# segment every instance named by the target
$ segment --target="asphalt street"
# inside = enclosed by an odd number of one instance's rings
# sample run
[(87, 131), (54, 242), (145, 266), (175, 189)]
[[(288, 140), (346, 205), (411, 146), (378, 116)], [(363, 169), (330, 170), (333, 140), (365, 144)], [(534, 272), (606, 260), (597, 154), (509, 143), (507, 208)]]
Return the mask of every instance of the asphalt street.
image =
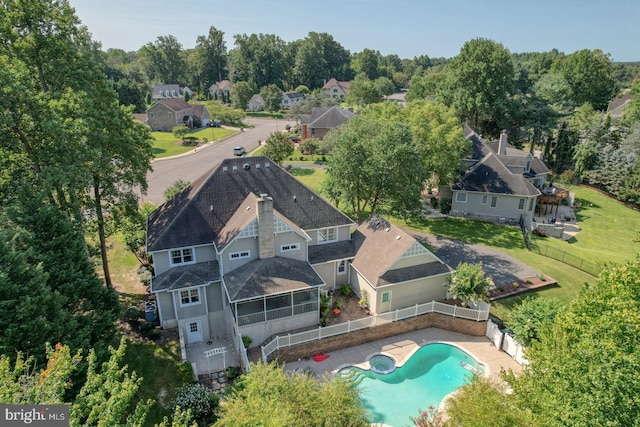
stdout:
[[(268, 119), (248, 118), (249, 124), (254, 126), (243, 131), (223, 141), (207, 145), (185, 154), (168, 158), (155, 159), (152, 163), (153, 171), (147, 175), (148, 189), (146, 194), (141, 195), (142, 200), (151, 202), (158, 205), (164, 202), (163, 193), (172, 183), (179, 179), (190, 182), (194, 181), (220, 164), (223, 159), (233, 157), (233, 146), (243, 146), (248, 152), (257, 147), (260, 141), (265, 141), (272, 132), (284, 130), (286, 124), (295, 124), (294, 122), (284, 119)], [(213, 137), (215, 135), (215, 128), (211, 128)]]

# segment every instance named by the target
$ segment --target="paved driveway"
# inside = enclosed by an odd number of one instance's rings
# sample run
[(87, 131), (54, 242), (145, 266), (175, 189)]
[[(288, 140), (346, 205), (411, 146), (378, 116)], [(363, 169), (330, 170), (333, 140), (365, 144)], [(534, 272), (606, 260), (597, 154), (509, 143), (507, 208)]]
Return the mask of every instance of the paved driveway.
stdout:
[(525, 279), (539, 276), (541, 274), (537, 270), (498, 250), (484, 246), (475, 244), (471, 244), (459, 241), (426, 234), (412, 233), (417, 240), (435, 248), (435, 254), (452, 268), (456, 268), (460, 262), (465, 262), (474, 264), (482, 262), (483, 270), (487, 276), (491, 277), (497, 286), (501, 286), (512, 283), (519, 279)]

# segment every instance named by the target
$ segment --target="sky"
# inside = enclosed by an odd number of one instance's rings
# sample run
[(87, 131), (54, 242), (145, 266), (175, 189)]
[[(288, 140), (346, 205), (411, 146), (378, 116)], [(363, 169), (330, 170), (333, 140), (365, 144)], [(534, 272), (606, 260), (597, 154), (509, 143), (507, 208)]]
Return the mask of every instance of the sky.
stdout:
[(305, 38), (309, 32), (327, 33), (351, 53), (360, 52), (366, 48), (379, 51), (382, 55), (397, 54), (401, 59), (423, 55), (448, 58), (456, 56), (466, 41), (482, 37), (500, 43), (512, 53), (543, 52), (555, 49), (568, 54), (584, 49), (599, 49), (611, 55), (612, 60), (618, 62), (640, 61), (640, 0), (348, 0), (191, 0), (187, 2), (176, 0), (68, 0), (83, 24), (87, 26), (95, 41), (100, 41), (104, 50), (114, 48), (135, 51), (160, 36), (174, 35), (184, 48), (194, 48), (197, 36), (207, 35), (211, 26), (224, 32), (228, 50), (233, 48), (234, 34), (274, 34), (287, 42)]

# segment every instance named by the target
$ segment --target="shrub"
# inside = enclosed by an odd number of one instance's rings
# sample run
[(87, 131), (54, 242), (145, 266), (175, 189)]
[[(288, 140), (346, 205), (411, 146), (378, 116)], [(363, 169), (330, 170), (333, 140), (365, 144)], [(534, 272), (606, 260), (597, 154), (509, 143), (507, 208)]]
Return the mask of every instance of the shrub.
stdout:
[(341, 286), (340, 291), (343, 296), (347, 297), (351, 294), (352, 290), (349, 284), (347, 283), (346, 283)]
[(133, 327), (137, 326), (140, 318), (142, 317), (142, 312), (138, 307), (134, 306), (131, 306), (125, 310), (123, 314), (123, 320), (130, 324)]
[(248, 336), (244, 335), (242, 337), (243, 344), (246, 350), (247, 349), (250, 347), (250, 346), (252, 342), (252, 338)]
[(228, 380), (228, 381), (232, 381), (237, 378), (242, 374), (240, 367), (236, 366), (230, 366), (226, 368), (226, 376)]
[(150, 281), (152, 277), (152, 272), (150, 266), (146, 265), (142, 265), (137, 269), (138, 278), (141, 283), (146, 286), (150, 286)]
[(185, 361), (180, 364), (180, 368), (182, 379), (184, 383), (189, 383), (193, 382), (193, 368), (191, 362), (187, 361)]
[(430, 204), (433, 209), (437, 208), (438, 204), (438, 199), (433, 197), (430, 200)]
[(175, 408), (178, 406), (184, 411), (191, 410), (191, 420), (196, 422), (200, 425), (208, 425), (217, 420), (215, 413), (219, 403), (219, 397), (205, 386), (201, 384), (194, 384), (181, 387), (176, 390), (176, 397), (172, 404), (172, 412), (175, 412)]
[(444, 214), (448, 214), (451, 209), (451, 200), (445, 199), (444, 200), (440, 200), (440, 212)]
[(342, 307), (342, 302), (340, 300), (336, 300), (334, 303), (334, 307), (338, 309), (341, 309)]

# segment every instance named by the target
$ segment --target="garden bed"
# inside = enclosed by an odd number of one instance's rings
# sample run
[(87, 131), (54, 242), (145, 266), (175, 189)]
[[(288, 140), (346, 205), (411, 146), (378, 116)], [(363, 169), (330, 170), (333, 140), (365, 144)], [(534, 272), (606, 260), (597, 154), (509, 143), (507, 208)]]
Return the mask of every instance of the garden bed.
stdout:
[(558, 284), (556, 280), (546, 275), (531, 277), (533, 278), (520, 279), (508, 284), (493, 288), (489, 290), (489, 301), (492, 301), (511, 296), (532, 290), (555, 285)]

